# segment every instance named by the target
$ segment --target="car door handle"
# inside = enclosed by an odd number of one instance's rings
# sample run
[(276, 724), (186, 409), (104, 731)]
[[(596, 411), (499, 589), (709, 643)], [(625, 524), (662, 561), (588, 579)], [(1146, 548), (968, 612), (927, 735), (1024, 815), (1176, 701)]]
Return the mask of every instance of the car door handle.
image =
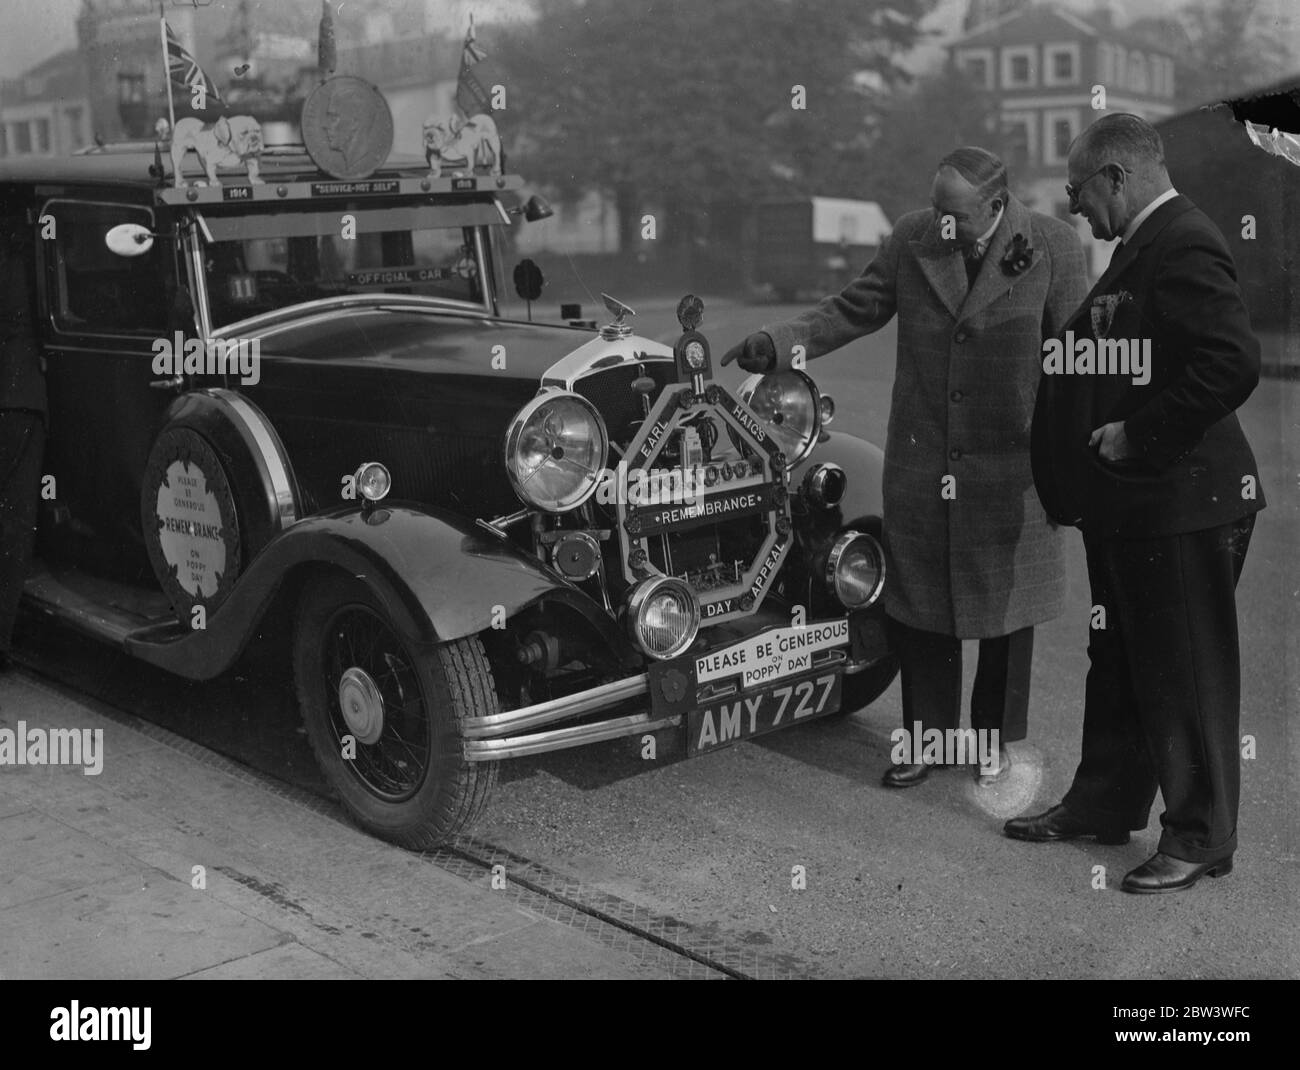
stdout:
[(184, 380), (182, 375), (176, 375), (169, 378), (151, 381), (149, 385), (152, 389), (165, 390), (171, 389), (179, 391), (183, 385)]

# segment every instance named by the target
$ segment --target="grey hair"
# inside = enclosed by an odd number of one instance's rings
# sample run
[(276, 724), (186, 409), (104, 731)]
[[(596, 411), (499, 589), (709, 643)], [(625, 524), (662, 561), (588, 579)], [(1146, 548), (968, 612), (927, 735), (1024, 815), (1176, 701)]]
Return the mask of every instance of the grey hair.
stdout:
[(1075, 145), (1082, 151), (1087, 168), (1097, 167), (1109, 162), (1117, 162), (1129, 169), (1164, 168), (1165, 160), (1162, 141), (1159, 134), (1152, 125), (1140, 117), (1130, 113), (1116, 113), (1103, 116), (1086, 128), (1075, 140)]

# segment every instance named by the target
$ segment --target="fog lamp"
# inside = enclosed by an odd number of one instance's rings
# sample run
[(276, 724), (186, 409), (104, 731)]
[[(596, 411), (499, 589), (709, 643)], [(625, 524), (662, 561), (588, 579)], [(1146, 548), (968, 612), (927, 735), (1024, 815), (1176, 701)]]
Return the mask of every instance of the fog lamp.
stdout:
[(840, 535), (834, 543), (828, 556), (825, 574), (826, 589), (847, 609), (861, 609), (874, 603), (882, 593), (885, 575), (884, 550), (872, 536), (849, 530)]
[(684, 582), (676, 578), (659, 576), (647, 579), (634, 588), (628, 600), (627, 617), (630, 635), (647, 656), (662, 660), (675, 657), (689, 647), (697, 635), (700, 621), (700, 605), (694, 591)]

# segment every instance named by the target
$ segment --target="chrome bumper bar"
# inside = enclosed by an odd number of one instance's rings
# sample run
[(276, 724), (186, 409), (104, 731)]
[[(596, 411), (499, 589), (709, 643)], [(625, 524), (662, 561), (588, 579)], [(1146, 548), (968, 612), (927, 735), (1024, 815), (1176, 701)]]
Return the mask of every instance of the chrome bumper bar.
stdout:
[[(559, 698), (472, 720), (465, 725), (465, 759), (469, 761), (488, 761), (532, 755), (681, 726), (682, 715), (676, 714), (656, 719), (647, 711), (591, 723), (537, 731), (547, 725), (584, 716), (647, 695), (649, 686), (648, 674), (642, 673)], [(844, 670), (847, 674), (857, 673), (873, 662), (846, 663)]]

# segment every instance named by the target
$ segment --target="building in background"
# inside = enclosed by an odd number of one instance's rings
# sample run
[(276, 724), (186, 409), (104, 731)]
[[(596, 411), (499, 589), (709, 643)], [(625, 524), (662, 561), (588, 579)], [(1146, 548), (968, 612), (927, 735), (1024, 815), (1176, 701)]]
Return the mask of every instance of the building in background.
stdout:
[(29, 155), (68, 155), (88, 145), (93, 137), (85, 68), (79, 51), (72, 49), (57, 54), (28, 71), (19, 78), (0, 84), (0, 158)]
[[(951, 61), (996, 97), (1006, 147), (1004, 153), (1017, 195), (1032, 209), (1074, 222), (1089, 254), (1091, 271), (1098, 276), (1110, 259), (1111, 245), (1095, 240), (1081, 218), (1071, 216), (1064, 188), (1069, 144), (1087, 125), (1108, 112), (1133, 112), (1153, 122), (1174, 113), (1174, 58), (1117, 28), (1105, 7), (1085, 16), (1055, 4), (1037, 4), (980, 25), (948, 44)], [(1104, 109), (1093, 107), (1104, 87)]]
[[(91, 126), (95, 138), (106, 141), (152, 136), (156, 119), (167, 114), (166, 75), (163, 65), (157, 0), (85, 0), (77, 19), (77, 37), (86, 72), (91, 112)], [(185, 48), (195, 55), (200, 55), (195, 39), (195, 8), (168, 5), (166, 12), (168, 23)]]

